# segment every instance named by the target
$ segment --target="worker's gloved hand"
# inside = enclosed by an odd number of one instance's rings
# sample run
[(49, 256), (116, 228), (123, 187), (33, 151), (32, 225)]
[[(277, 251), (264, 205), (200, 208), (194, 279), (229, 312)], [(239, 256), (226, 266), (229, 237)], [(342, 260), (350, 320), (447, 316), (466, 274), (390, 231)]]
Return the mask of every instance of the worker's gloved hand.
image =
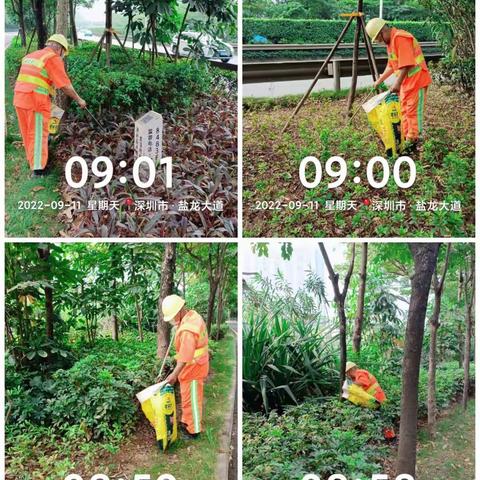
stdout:
[(383, 82), (378, 79), (379, 80), (376, 80), (373, 86), (374, 89), (376, 90), (380, 87)]
[(87, 105), (86, 101), (81, 98), (79, 98), (79, 100), (77, 102), (81, 109), (85, 109)]
[(396, 82), (390, 87), (389, 91), (392, 93), (398, 94), (400, 92), (401, 84), (402, 83), (398, 84), (398, 82)]
[(174, 385), (177, 381), (177, 377), (175, 375), (171, 374), (166, 378), (166, 382), (171, 385)]

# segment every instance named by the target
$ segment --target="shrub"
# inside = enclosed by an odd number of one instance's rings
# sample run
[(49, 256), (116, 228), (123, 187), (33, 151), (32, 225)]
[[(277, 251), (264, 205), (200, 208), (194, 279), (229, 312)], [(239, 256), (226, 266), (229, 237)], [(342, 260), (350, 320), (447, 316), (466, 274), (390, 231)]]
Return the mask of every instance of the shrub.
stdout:
[[(245, 18), (243, 21), (243, 29), (244, 43), (254, 43), (252, 40), (255, 35), (260, 35), (266, 37), (270, 43), (278, 44), (287, 43), (299, 44), (308, 43), (335, 43), (345, 25), (345, 21), (341, 20), (269, 19), (263, 19)], [(389, 24), (398, 28), (404, 29), (410, 32), (420, 41), (433, 41), (434, 37), (430, 27), (423, 22), (417, 22), (410, 21), (406, 22), (390, 22)], [(350, 28), (344, 40), (346, 42), (353, 42), (354, 28)]]
[[(207, 63), (194, 61), (183, 60), (173, 63), (164, 58), (159, 58), (152, 68), (144, 60), (134, 57), (130, 62), (121, 52), (120, 47), (112, 46), (112, 67), (105, 66), (104, 60), (98, 63), (96, 61), (90, 62), (90, 56), (93, 49), (93, 43), (84, 43), (72, 51), (68, 58), (68, 73), (78, 93), (86, 100), (90, 110), (99, 112), (105, 110), (134, 114), (152, 109), (159, 112), (166, 112), (188, 108), (195, 97), (209, 92), (213, 79), (218, 72), (214, 74)], [(13, 82), (25, 51), (21, 47), (12, 45), (6, 51), (7, 72)], [(73, 103), (71, 108), (79, 112), (77, 105)]]
[(282, 408), (286, 405), (299, 402), (311, 395), (322, 396), (329, 395), (338, 388), (338, 371), (335, 366), (336, 350), (334, 346), (336, 340), (329, 328), (325, 328), (319, 320), (318, 308), (304, 289), (292, 297), (287, 284), (286, 289), (287, 293), (282, 297), (276, 297), (266, 288), (251, 292), (252, 299), (244, 302), (243, 341), (243, 399), (246, 409), (257, 410), (261, 407), (266, 413), (271, 408)]
[(30, 423), (49, 426), (53, 425), (61, 432), (73, 426), (81, 428), (87, 438), (100, 438), (114, 436), (118, 429), (124, 429), (132, 426), (138, 411), (138, 405), (135, 400), (135, 393), (153, 383), (158, 367), (155, 345), (155, 336), (147, 333), (145, 342), (132, 341), (127, 335), (117, 342), (110, 339), (99, 339), (93, 349), (82, 345), (75, 348), (77, 354), (84, 357), (70, 368), (57, 370), (51, 377), (24, 370), (7, 372), (7, 406), (10, 410), (10, 424), (15, 424), (16, 429), (25, 427)]
[[(314, 472), (323, 478), (342, 471), (348, 478), (368, 478), (380, 468), (380, 464), (387, 453), (383, 433), (383, 427), (394, 425), (398, 428), (400, 408), (401, 380), (399, 375), (389, 375), (387, 371), (377, 374), (376, 369), (370, 368), (387, 394), (388, 401), (379, 411), (373, 411), (331, 398), (310, 398), (300, 405), (286, 407), (282, 416), (274, 411), (268, 416), (243, 412), (243, 476), (245, 480), (287, 480)], [(455, 361), (437, 366), (437, 402), (439, 409), (447, 408), (463, 389), (463, 371)], [(426, 418), (427, 381), (427, 370), (422, 368), (420, 374), (419, 409), (418, 418)], [(381, 361), (377, 359), (377, 368)]]
[(383, 450), (380, 443), (383, 439), (381, 414), (332, 399), (327, 401), (313, 398), (298, 406), (287, 407), (285, 414), (280, 416), (274, 412), (268, 417), (257, 414), (243, 414), (243, 476), (245, 480), (288, 480), (292, 478), (301, 478), (305, 474), (314, 472), (323, 478), (338, 472), (349, 473), (352, 478), (369, 477), (379, 471)]

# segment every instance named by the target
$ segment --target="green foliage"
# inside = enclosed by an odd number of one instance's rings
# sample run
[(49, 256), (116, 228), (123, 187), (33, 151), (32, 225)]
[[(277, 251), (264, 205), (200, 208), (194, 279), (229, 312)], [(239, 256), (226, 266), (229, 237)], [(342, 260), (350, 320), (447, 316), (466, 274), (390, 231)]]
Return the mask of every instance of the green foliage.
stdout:
[(243, 477), (247, 480), (289, 480), (293, 478), (301, 478), (305, 474), (314, 472), (323, 478), (327, 478), (331, 474), (341, 472), (353, 478), (368, 478), (381, 469), (380, 464), (385, 451), (380, 444), (382, 437), (382, 426), (381, 413), (359, 408), (338, 400), (312, 398), (298, 406), (288, 407), (283, 415), (273, 412), (267, 417), (257, 414), (243, 413)]
[[(300, 44), (307, 43), (335, 43), (345, 25), (345, 21), (341, 20), (300, 19), (268, 19), (244, 18), (243, 25), (243, 31), (244, 43), (253, 43), (253, 37), (256, 35), (261, 35), (267, 38), (269, 43), (279, 44), (286, 43)], [(423, 22), (403, 21), (401, 22), (390, 22), (391, 25), (409, 31), (420, 41), (432, 41), (434, 38), (431, 28)], [(346, 42), (353, 42), (354, 29), (350, 29), (344, 40)]]
[(15, 428), (21, 428), (30, 423), (53, 426), (58, 433), (75, 425), (81, 427), (87, 438), (108, 438), (115, 434), (115, 430), (131, 427), (136, 417), (137, 408), (133, 395), (154, 381), (156, 368), (156, 337), (150, 333), (144, 343), (127, 336), (116, 342), (110, 339), (98, 339), (94, 349), (87, 349), (78, 344), (76, 351), (77, 355), (88, 353), (70, 368), (58, 370), (51, 375), (43, 376), (38, 373), (18, 370), (11, 363), (7, 373), (7, 382), (6, 386), (11, 418), (10, 422), (15, 424)]
[[(377, 356), (370, 369), (376, 376), (387, 396), (387, 402), (379, 411), (373, 411), (334, 399), (310, 398), (300, 405), (287, 407), (282, 415), (274, 411), (268, 416), (243, 412), (243, 475), (246, 480), (289, 480), (313, 472), (325, 478), (334, 473), (341, 472), (349, 478), (367, 479), (380, 470), (384, 459), (388, 452), (383, 436), (383, 428), (395, 425), (398, 434), (401, 387), (399, 372), (390, 373), (385, 369), (377, 375), (377, 369), (382, 367), (382, 359)], [(454, 363), (440, 364), (437, 370), (437, 399), (439, 410), (449, 406), (463, 389), (463, 371)], [(419, 418), (426, 417), (427, 371), (422, 367), (420, 378), (419, 409)], [(362, 368), (370, 367), (363, 354)]]
[(243, 400), (246, 408), (252, 410), (262, 408), (267, 412), (272, 408), (281, 408), (285, 405), (302, 401), (307, 395), (330, 395), (338, 386), (338, 374), (335, 368), (336, 349), (333, 345), (335, 340), (330, 329), (320, 325), (318, 320), (319, 306), (323, 300), (323, 295), (315, 299), (310, 292), (321, 292), (322, 286), (311, 277), (306, 283), (305, 289), (294, 295), (281, 277), (278, 281), (284, 284), (284, 290), (281, 295), (275, 294), (264, 279), (259, 279), (260, 289), (250, 291), (248, 300), (244, 302), (243, 329)]
[(433, 71), (435, 77), (445, 83), (453, 84), (470, 93), (474, 92), (475, 84), (475, 22), (471, 22), (475, 15), (475, 2), (468, 0), (423, 0), (419, 2), (429, 10), (429, 24), (435, 37), (442, 46), (446, 56)]
[[(345, 121), (345, 103), (335, 99), (346, 95), (342, 92), (331, 94), (324, 92), (309, 99), (289, 129), (282, 134), (282, 129), (292, 112), (288, 107), (294, 107), (296, 98), (292, 97), (248, 101), (244, 114), (243, 155), (250, 168), (243, 173), (245, 235), (249, 237), (297, 237), (354, 236), (358, 237), (457, 236), (468, 236), (472, 234), (474, 222), (474, 107), (473, 98), (459, 93), (449, 86), (431, 85), (428, 94), (423, 147), (412, 155), (417, 170), (416, 181), (410, 189), (398, 189), (391, 177), (384, 189), (372, 189), (364, 177), (364, 166), (376, 155), (385, 155), (383, 148), (360, 106), (367, 94), (360, 94), (353, 110), (360, 109), (355, 118), (347, 125)], [(325, 161), (333, 155), (340, 155), (346, 160), (348, 172), (345, 183), (336, 189), (328, 189), (325, 181), (313, 189), (298, 189), (299, 165), (305, 157), (312, 156)], [(378, 211), (362, 204), (361, 199), (367, 199), (371, 202), (403, 199), (406, 203), (405, 212)], [(286, 198), (290, 201), (318, 201), (318, 208), (289, 209), (285, 208), (263, 209), (261, 202), (267, 200), (284, 204)], [(326, 202), (347, 200), (359, 202), (356, 211), (328, 210)], [(265, 159), (272, 159), (267, 170), (262, 170)], [(360, 172), (360, 183), (356, 184), (352, 179)], [(356, 160), (360, 161), (361, 169), (353, 167)], [(310, 168), (307, 173), (312, 180), (314, 169)], [(448, 210), (439, 208), (443, 201)], [(461, 212), (458, 205), (455, 201), (461, 201)], [(428, 205), (434, 199), (433, 209)], [(471, 173), (464, 175), (462, 169)], [(421, 210), (423, 204), (427, 211)]]
[[(98, 112), (107, 110), (119, 113), (125, 112), (134, 115), (151, 109), (162, 112), (188, 108), (195, 97), (209, 92), (214, 74), (210, 70), (206, 63), (183, 60), (173, 63), (163, 58), (158, 59), (152, 68), (143, 59), (133, 58), (130, 63), (119, 47), (112, 46), (112, 67), (106, 67), (103, 60), (89, 63), (94, 43), (82, 43), (79, 47), (74, 49), (68, 59), (68, 73), (80, 96), (86, 99), (90, 110)], [(25, 52), (21, 47), (9, 46), (6, 55), (7, 70), (12, 80)], [(72, 108), (80, 114), (78, 108), (72, 104)]]

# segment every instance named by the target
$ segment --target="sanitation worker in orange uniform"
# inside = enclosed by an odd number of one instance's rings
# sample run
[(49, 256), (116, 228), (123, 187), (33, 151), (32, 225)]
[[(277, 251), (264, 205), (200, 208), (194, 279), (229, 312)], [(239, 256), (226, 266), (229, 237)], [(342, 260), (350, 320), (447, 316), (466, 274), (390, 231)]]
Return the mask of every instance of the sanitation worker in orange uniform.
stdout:
[(15, 84), (13, 101), (16, 111), (27, 159), (34, 176), (42, 176), (46, 174), (46, 168), (48, 160), (48, 127), (51, 111), (51, 97), (55, 95), (55, 89), (60, 89), (68, 96), (77, 102), (81, 108), (86, 108), (86, 103), (77, 93), (73, 87), (64, 67), (63, 57), (68, 54), (68, 43), (63, 35), (55, 34), (49, 38), (44, 49), (38, 50), (27, 55), (22, 60), (21, 67)]
[(406, 139), (406, 145), (403, 153), (413, 153), (418, 147), (420, 136), (423, 130), (424, 112), (428, 86), (433, 83), (419, 43), (412, 34), (403, 30), (389, 27), (384, 19), (374, 18), (369, 21), (366, 27), (368, 34), (373, 42), (383, 43), (387, 46), (388, 63), (386, 68), (374, 85), (375, 89), (394, 73), (398, 77), (390, 89), (391, 92), (399, 94), (402, 117), (402, 131)]
[(178, 380), (180, 384), (182, 415), (180, 428), (183, 438), (187, 440), (197, 438), (202, 430), (203, 386), (209, 370), (208, 335), (206, 325), (202, 317), (195, 310), (188, 310), (185, 306), (185, 300), (177, 295), (169, 295), (162, 301), (162, 309), (164, 320), (176, 324), (175, 342), (176, 352), (176, 366), (174, 370), (166, 379), (167, 383), (174, 385)]
[(362, 388), (366, 392), (375, 398), (379, 403), (383, 403), (386, 399), (386, 397), (384, 392), (378, 383), (374, 375), (373, 375), (366, 370), (359, 369), (355, 363), (351, 362), (347, 362), (346, 369), (346, 374), (354, 383)]

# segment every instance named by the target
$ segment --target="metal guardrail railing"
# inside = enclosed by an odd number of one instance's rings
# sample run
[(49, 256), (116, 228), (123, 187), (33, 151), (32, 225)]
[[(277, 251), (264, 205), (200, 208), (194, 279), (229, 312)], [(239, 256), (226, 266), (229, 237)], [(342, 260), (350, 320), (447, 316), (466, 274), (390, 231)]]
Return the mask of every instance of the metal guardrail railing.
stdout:
[[(324, 59), (315, 59), (311, 60), (287, 60), (243, 62), (243, 83), (262, 83), (271, 82), (313, 79), (323, 63)], [(352, 58), (342, 58), (338, 57), (332, 59), (329, 63), (327, 68), (320, 78), (327, 79), (329, 78), (334, 80), (334, 89), (340, 89), (340, 78), (345, 77), (350, 77), (352, 74)], [(358, 75), (370, 75), (370, 70), (367, 58), (360, 58), (358, 62)], [(443, 57), (443, 53), (424, 53), (426, 61), (438, 61)], [(377, 66), (380, 70), (385, 68), (387, 61), (387, 57), (384, 56), (375, 58)]]
[[(324, 44), (244, 44), (242, 48), (244, 52), (253, 51), (271, 51), (294, 50), (331, 50), (334, 44), (328, 44), (322, 43)], [(438, 42), (434, 41), (430, 41), (428, 42), (420, 42), (421, 48), (433, 48), (439, 46)], [(339, 44), (338, 49), (353, 49), (354, 44), (352, 43)], [(364, 43), (360, 43), (360, 48), (366, 48)]]

